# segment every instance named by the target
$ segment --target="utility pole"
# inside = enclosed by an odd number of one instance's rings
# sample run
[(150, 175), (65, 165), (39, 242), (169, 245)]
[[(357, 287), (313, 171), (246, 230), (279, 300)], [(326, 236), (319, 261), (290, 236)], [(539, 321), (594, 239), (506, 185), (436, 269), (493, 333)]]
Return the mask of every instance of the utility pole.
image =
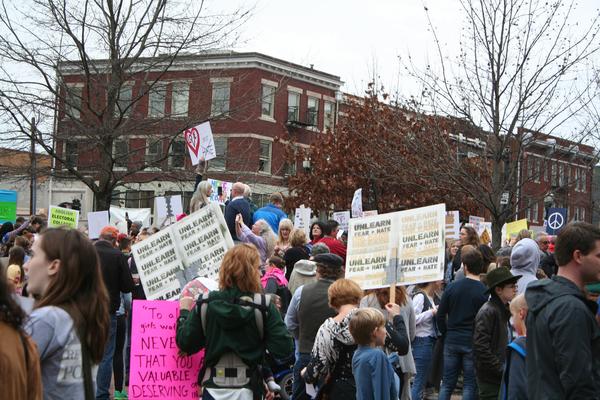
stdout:
[(30, 184), (30, 215), (35, 215), (36, 211), (36, 185), (37, 178), (36, 174), (37, 170), (37, 166), (35, 148), (35, 140), (36, 130), (35, 117), (32, 117), (31, 122), (30, 150), (31, 173)]

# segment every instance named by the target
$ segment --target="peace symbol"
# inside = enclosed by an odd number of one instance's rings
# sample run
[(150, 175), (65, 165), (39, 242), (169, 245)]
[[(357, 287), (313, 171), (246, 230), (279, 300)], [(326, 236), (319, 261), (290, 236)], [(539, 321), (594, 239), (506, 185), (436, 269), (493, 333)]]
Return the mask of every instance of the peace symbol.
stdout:
[(548, 218), (548, 225), (551, 229), (556, 230), (561, 228), (564, 223), (564, 219), (561, 213), (556, 212), (556, 213), (551, 214)]

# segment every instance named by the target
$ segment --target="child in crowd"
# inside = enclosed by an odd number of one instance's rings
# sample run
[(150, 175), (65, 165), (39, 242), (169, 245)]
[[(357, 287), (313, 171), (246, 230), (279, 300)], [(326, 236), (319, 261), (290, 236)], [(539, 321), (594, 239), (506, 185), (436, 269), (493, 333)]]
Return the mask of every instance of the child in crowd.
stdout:
[(353, 356), (352, 363), (352, 368), (356, 381), (356, 400), (386, 400), (399, 399), (399, 379), (385, 353), (379, 347), (383, 346), (386, 338), (385, 318), (381, 312), (373, 308), (364, 308), (356, 311), (349, 323), (349, 330), (358, 346)]
[(507, 347), (506, 361), (501, 390), (500, 400), (528, 400), (527, 387), (526, 350), (526, 337), (527, 333), (526, 324), (526, 320), (528, 309), (524, 294), (520, 294), (513, 299), (510, 304), (510, 309), (513, 326), (517, 336)]
[(502, 380), (506, 348), (509, 342), (509, 334), (510, 328), (509, 324), (510, 312), (507, 304), (517, 295), (517, 281), (521, 278), (512, 274), (508, 268), (500, 267), (488, 273), (486, 279), (490, 298), (481, 308), (477, 314), (475, 320), (473, 340), (473, 347), (475, 359), (475, 367), (480, 400), (497, 400)]
[(276, 294), (279, 298), (281, 306), (280, 311), (283, 317), (286, 313), (292, 296), (288, 288), (287, 289), (288, 282), (285, 276), (285, 261), (281, 258), (277, 256), (272, 256), (267, 261), (267, 266), (265, 274), (261, 279), (261, 284), (263, 287), (265, 294)]

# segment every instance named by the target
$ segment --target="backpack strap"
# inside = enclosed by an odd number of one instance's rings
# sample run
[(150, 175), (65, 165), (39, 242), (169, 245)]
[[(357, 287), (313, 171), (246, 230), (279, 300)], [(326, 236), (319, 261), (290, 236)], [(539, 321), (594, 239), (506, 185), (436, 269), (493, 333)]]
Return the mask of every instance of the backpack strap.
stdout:
[(513, 341), (509, 345), (508, 343), (508, 347), (512, 349), (522, 356), (524, 359), (526, 356), (526, 350), (517, 343)]
[(197, 301), (197, 307), (200, 307), (200, 316), (201, 324), (203, 331), (203, 332), (206, 337), (206, 330), (207, 320), (206, 318), (209, 299), (209, 293), (203, 293), (201, 298)]

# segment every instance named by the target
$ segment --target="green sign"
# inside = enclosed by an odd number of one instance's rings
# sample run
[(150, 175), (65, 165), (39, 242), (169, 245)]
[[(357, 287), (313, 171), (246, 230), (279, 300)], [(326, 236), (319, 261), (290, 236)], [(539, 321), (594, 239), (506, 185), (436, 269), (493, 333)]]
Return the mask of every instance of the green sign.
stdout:
[(70, 209), (53, 206), (50, 207), (48, 222), (48, 227), (64, 227), (76, 229), (78, 228), (79, 211)]
[(17, 192), (9, 190), (0, 190), (0, 224), (7, 222), (16, 222), (17, 206)]

